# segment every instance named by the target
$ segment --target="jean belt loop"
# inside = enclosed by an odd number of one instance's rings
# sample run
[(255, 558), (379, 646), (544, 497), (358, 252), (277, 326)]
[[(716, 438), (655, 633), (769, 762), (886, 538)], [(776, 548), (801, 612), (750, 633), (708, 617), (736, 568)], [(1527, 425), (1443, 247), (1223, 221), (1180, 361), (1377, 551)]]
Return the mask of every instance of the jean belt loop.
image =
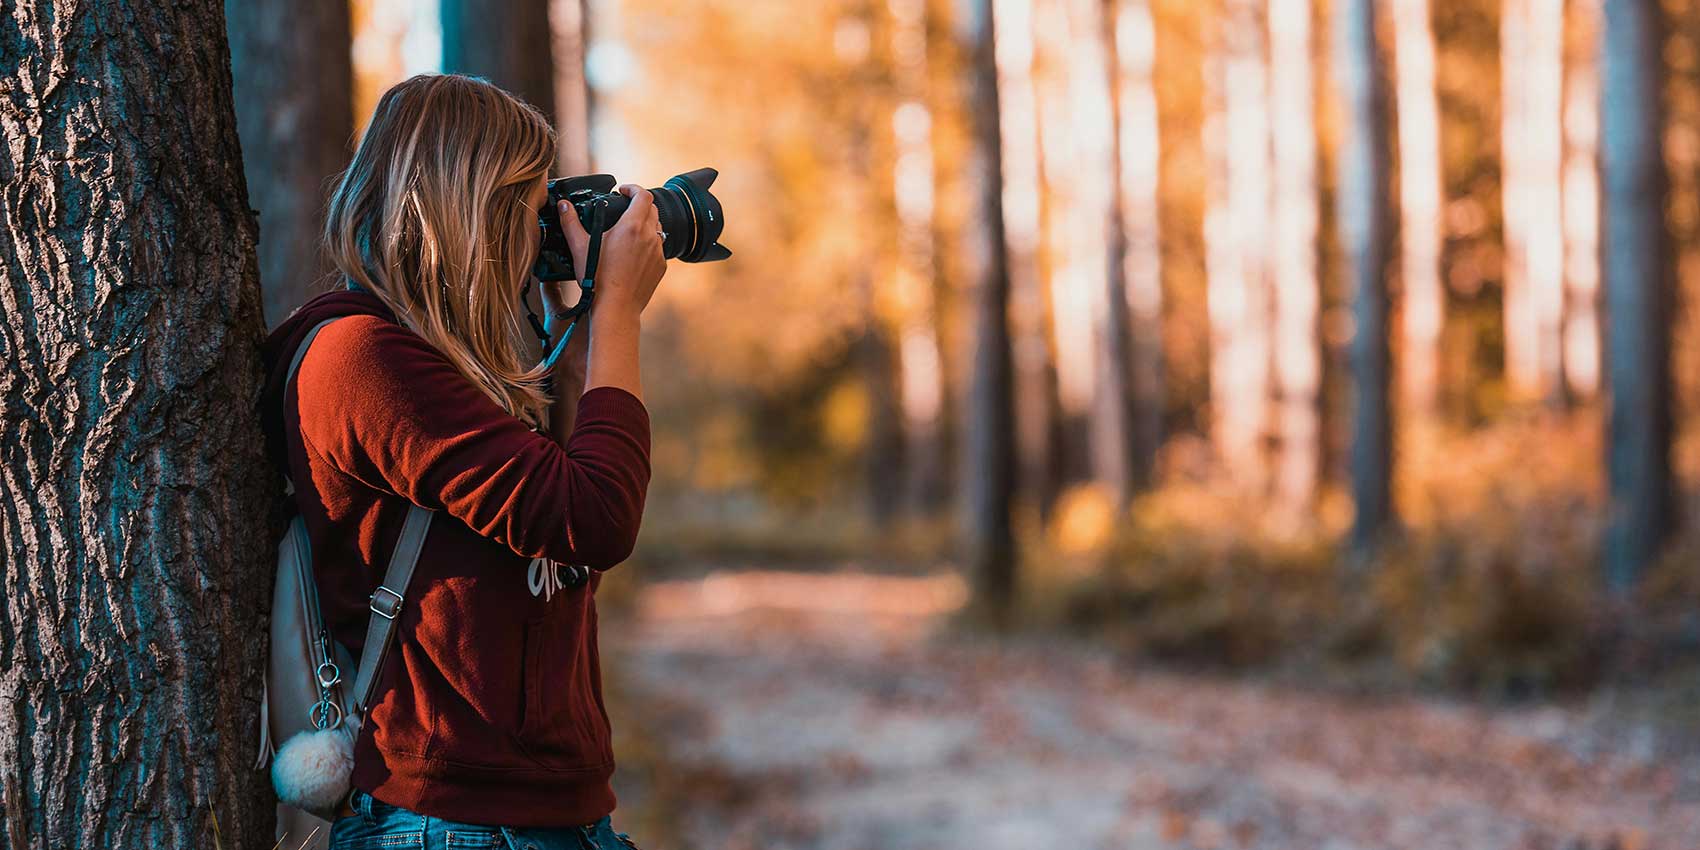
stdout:
[(368, 794), (357, 789), (351, 789), (350, 796), (351, 806), (360, 817), (369, 825), (376, 825), (376, 819), (373, 813), (372, 804), (373, 798)]

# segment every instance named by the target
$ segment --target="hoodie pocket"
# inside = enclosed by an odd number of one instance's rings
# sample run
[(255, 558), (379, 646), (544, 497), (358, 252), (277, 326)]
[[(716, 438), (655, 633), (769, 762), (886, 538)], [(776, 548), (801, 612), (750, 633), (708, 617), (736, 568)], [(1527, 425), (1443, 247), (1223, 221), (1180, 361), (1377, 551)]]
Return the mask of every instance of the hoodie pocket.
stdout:
[(525, 631), (523, 714), (518, 736), (523, 749), (539, 765), (556, 770), (598, 769), (610, 762), (606, 729), (595, 700), (587, 649), (572, 642), (561, 618), (544, 617), (527, 621)]

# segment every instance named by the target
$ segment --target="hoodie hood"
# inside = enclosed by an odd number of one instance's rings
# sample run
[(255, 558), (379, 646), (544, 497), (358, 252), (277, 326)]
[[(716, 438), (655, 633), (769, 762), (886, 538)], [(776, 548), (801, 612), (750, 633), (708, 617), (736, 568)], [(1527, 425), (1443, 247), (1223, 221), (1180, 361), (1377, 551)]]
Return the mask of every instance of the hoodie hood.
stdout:
[(395, 321), (395, 315), (380, 298), (364, 290), (349, 289), (327, 292), (314, 297), (297, 309), (267, 336), (261, 347), (262, 365), (266, 377), (260, 401), (260, 414), (268, 456), (278, 469), (287, 473), (288, 462), (284, 433), (284, 403), (288, 368), (295, 351), (312, 328), (328, 319), (357, 315), (372, 315)]

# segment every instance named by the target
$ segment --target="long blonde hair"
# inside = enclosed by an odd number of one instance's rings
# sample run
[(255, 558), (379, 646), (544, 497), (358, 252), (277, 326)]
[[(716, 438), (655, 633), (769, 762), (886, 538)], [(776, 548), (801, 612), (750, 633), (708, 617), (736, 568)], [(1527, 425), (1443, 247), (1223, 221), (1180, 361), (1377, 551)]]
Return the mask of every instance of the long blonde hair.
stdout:
[(341, 273), (384, 301), (403, 323), (440, 351), (469, 379), (510, 413), (534, 426), (542, 424), (548, 404), (546, 370), (523, 357), (528, 331), (520, 316), (520, 288), (532, 265), (527, 230), (538, 227), (537, 211), (527, 206), (527, 195), (554, 163), (555, 133), (538, 110), (484, 80), (460, 75), (420, 75), (393, 86), (382, 96), (367, 131), (330, 200), (324, 236), (326, 251)]

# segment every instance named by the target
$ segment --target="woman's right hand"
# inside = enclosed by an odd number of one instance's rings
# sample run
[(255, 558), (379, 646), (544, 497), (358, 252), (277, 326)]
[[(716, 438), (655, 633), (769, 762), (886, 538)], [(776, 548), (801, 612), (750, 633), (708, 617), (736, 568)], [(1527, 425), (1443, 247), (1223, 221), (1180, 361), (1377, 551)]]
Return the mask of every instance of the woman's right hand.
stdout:
[[(630, 198), (630, 204), (615, 224), (604, 232), (600, 248), (596, 278), (594, 310), (599, 313), (621, 313), (636, 317), (647, 306), (666, 269), (657, 211), (651, 193), (639, 184), (620, 184), (616, 190)], [(578, 217), (568, 201), (560, 201), (561, 219), (573, 230), (583, 233)]]

